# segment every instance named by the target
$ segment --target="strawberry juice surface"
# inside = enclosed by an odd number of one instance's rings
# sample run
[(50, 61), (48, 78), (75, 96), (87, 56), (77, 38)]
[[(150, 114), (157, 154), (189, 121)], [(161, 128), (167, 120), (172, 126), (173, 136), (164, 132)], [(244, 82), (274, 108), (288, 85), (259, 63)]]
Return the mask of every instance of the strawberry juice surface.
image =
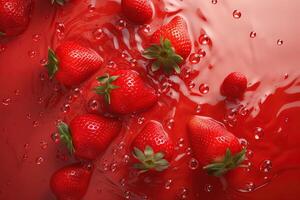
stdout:
[[(0, 40), (0, 115), (0, 200), (28, 199), (37, 200), (46, 200), (55, 199), (49, 187), (50, 176), (58, 169), (69, 164), (76, 162), (59, 141), (56, 125), (60, 120), (69, 121), (79, 114), (104, 112), (100, 97), (91, 89), (95, 86), (95, 79), (104, 72), (120, 69), (135, 69), (159, 94), (158, 103), (147, 111), (122, 117), (123, 123), (122, 131), (105, 152), (94, 163), (95, 167), (89, 187), (84, 199), (89, 200), (119, 200), (123, 199), (144, 200), (183, 200), (218, 200), (222, 199), (235, 200), (295, 200), (300, 198), (300, 135), (300, 74), (299, 65), (300, 41), (299, 12), (300, 2), (296, 0), (285, 2), (278, 0), (251, 1), (211, 0), (153, 0), (155, 12), (152, 22), (146, 25), (135, 25), (122, 15), (120, 1), (102, 0), (76, 0), (68, 2), (65, 6), (54, 6), (45, 1), (34, 1), (31, 20), (28, 28), (22, 35)], [(238, 176), (231, 175), (221, 178), (209, 176), (200, 169), (198, 161), (194, 158), (187, 135), (187, 121), (193, 114), (210, 117), (224, 124), (226, 128), (239, 138), (243, 146), (247, 147), (247, 165)], [(168, 22), (176, 15), (182, 16), (188, 23), (189, 34), (193, 43), (192, 51), (182, 67), (180, 75), (172, 74), (168, 76), (159, 72), (149, 73), (149, 62), (141, 56), (152, 33), (160, 26)], [(66, 88), (54, 80), (49, 79), (46, 69), (48, 47), (55, 49), (61, 42), (68, 40), (75, 40), (91, 47), (100, 54), (104, 62), (99, 71), (88, 80), (77, 87)], [(169, 169), (158, 175), (147, 173), (137, 176), (129, 165), (130, 155), (130, 145), (137, 134), (150, 119), (160, 122), (175, 144), (174, 156)], [(234, 70), (243, 73), (248, 78), (248, 87), (243, 98), (235, 100), (228, 100), (220, 94), (220, 87), (225, 77)]]

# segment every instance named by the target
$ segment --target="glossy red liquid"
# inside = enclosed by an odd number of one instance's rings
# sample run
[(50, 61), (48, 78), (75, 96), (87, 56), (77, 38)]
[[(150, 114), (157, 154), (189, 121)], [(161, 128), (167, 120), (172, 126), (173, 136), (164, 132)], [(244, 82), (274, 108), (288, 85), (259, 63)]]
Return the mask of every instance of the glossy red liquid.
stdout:
[[(53, 7), (46, 1), (35, 1), (32, 19), (28, 30), (19, 37), (1, 41), (0, 56), (0, 115), (0, 200), (24, 199), (45, 200), (54, 198), (49, 188), (49, 180), (53, 172), (61, 167), (73, 162), (63, 146), (54, 142), (52, 138), (57, 120), (69, 120), (79, 113), (92, 112), (99, 112), (99, 98), (91, 92), (95, 78), (104, 71), (119, 68), (132, 68), (138, 70), (161, 94), (159, 104), (147, 112), (125, 117), (123, 131), (101, 158), (95, 162), (96, 168), (88, 191), (84, 199), (118, 200), (127, 198), (137, 200), (148, 199), (159, 200), (195, 199), (266, 200), (299, 199), (300, 171), (300, 122), (300, 77), (299, 64), (300, 42), (299, 38), (300, 30), (298, 23), (300, 2), (296, 0), (285, 2), (278, 0), (253, 1), (249, 0), (240, 1), (156, 0), (155, 5), (156, 12), (154, 21), (148, 26), (136, 26), (127, 21), (120, 12), (119, 1), (98, 1), (93, 7), (89, 1), (75, 1), (62, 8)], [(194, 114), (208, 116), (224, 123), (229, 130), (242, 139), (248, 150), (249, 167), (242, 177), (225, 177), (222, 183), (218, 178), (210, 177), (203, 173), (195, 163), (190, 152), (185, 123)], [(157, 75), (145, 73), (147, 62), (139, 56), (151, 34), (160, 24), (168, 22), (174, 15), (182, 15), (188, 21), (190, 34), (194, 42), (193, 53), (199, 52), (203, 56), (193, 54), (186, 62), (179, 77), (175, 75), (168, 77), (161, 75), (158, 82)], [(57, 82), (49, 80), (44, 67), (48, 46), (55, 48), (61, 41), (71, 39), (79, 40), (97, 50), (106, 62), (103, 68), (88, 81), (77, 88), (67, 89), (60, 86)], [(161, 122), (176, 144), (175, 158), (170, 169), (158, 177), (150, 174), (137, 178), (128, 167), (128, 146), (147, 120), (156, 120)], [(234, 102), (226, 100), (220, 94), (219, 88), (225, 76), (234, 71), (240, 71), (248, 77), (249, 87), (243, 99)]]

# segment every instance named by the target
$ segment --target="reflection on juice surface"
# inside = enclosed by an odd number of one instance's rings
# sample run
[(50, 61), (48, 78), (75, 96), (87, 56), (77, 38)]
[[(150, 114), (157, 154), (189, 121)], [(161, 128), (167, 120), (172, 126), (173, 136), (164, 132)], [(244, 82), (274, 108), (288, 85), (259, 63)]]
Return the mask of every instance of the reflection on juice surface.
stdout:
[[(159, 103), (148, 111), (124, 117), (122, 131), (103, 155), (95, 163), (95, 170), (87, 193), (84, 199), (102, 199), (107, 200), (130, 199), (171, 199), (212, 199), (255, 200), (253, 199), (291, 200), (300, 198), (300, 193), (297, 189), (300, 182), (299, 136), (300, 94), (300, 77), (299, 64), (300, 42), (298, 38), (300, 31), (297, 20), (300, 16), (298, 10), (300, 2), (296, 0), (291, 0), (287, 3), (277, 0), (254, 1), (246, 0), (242, 1), (216, 0), (209, 1), (189, 0), (154, 0), (155, 14), (153, 21), (147, 25), (134, 25), (121, 15), (119, 1), (104, 1), (85, 1), (74, 1), (61, 8), (52, 6), (46, 1), (35, 1), (30, 25), (24, 34), (15, 38), (0, 41), (0, 111), (1, 115), (0, 126), (0, 199), (54, 199), (49, 187), (49, 180), (54, 171), (74, 161), (60, 142), (55, 126), (59, 120), (69, 121), (79, 114), (89, 112), (98, 113), (101, 106), (100, 100), (91, 89), (95, 84), (95, 79), (105, 71), (111, 71), (121, 68), (130, 68), (136, 70), (149, 79), (149, 83), (159, 91), (160, 95)], [(227, 129), (240, 138), (243, 145), (247, 147), (248, 168), (238, 169), (242, 171), (238, 177), (232, 173), (222, 180), (204, 174), (192, 154), (187, 136), (186, 123), (190, 116), (195, 114), (210, 117), (223, 123)], [(146, 73), (147, 62), (141, 55), (151, 35), (160, 25), (169, 21), (176, 15), (183, 16), (188, 23), (190, 36), (193, 42), (192, 53), (183, 65), (181, 74), (168, 76), (160, 74)], [(72, 88), (65, 88), (55, 81), (49, 79), (44, 67), (47, 62), (47, 47), (56, 48), (63, 40), (77, 40), (92, 47), (104, 58), (103, 67), (92, 77), (82, 85)], [(159, 121), (175, 142), (175, 158), (170, 169), (158, 176), (144, 174), (137, 179), (127, 162), (131, 154), (128, 149), (133, 139), (149, 119)], [(248, 88), (243, 99), (234, 101), (226, 100), (220, 93), (220, 86), (225, 77), (233, 71), (240, 71), (248, 77)]]

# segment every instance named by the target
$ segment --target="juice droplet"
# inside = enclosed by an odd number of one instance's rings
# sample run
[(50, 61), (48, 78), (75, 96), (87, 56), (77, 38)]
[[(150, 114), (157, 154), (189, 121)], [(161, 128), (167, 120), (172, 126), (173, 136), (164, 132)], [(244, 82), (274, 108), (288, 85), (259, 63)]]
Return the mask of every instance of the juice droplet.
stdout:
[(32, 125), (34, 126), (32, 127), (38, 127), (39, 126), (39, 122), (37, 121), (33, 121)]
[(199, 164), (198, 160), (194, 159), (196, 158), (191, 158), (193, 159), (190, 159), (189, 164), (189, 168), (193, 170), (196, 170), (198, 168)]
[(210, 1), (213, 3), (211, 4), (217, 4), (217, 2), (219, 1), (215, 0)]
[(165, 184), (165, 189), (169, 190), (171, 187), (173, 181), (171, 180), (173, 179), (168, 179)]
[(241, 12), (237, 10), (234, 10), (233, 12), (233, 16), (236, 20), (237, 19), (241, 18)]
[(199, 39), (199, 43), (202, 45), (209, 45), (210, 46), (211, 45), (211, 41), (210, 37), (206, 34), (201, 34), (203, 35), (200, 35)]
[(96, 99), (91, 99), (88, 103), (88, 109), (91, 111), (97, 111), (99, 108), (99, 101)]
[(175, 120), (174, 122), (174, 119), (171, 119), (167, 121), (167, 128), (170, 130), (173, 128)]
[(143, 29), (143, 30), (145, 33), (149, 33), (151, 30), (151, 29), (150, 25), (146, 25)]
[(144, 117), (139, 117), (138, 120), (138, 124), (140, 124), (140, 125), (144, 123), (145, 119)]
[(57, 132), (56, 132), (52, 134), (51, 137), (52, 141), (57, 144), (58, 142), (59, 144), (60, 138), (60, 134)]
[(48, 147), (48, 143), (46, 141), (42, 141), (40, 142), (40, 146), (42, 149), (46, 149)]
[(250, 33), (250, 38), (255, 38), (257, 34), (255, 34), (257, 33), (253, 31), (251, 32)]
[(96, 40), (99, 40), (103, 38), (104, 34), (103, 35), (103, 30), (101, 28), (97, 28), (97, 29), (93, 31), (93, 35)]
[(39, 156), (41, 157), (37, 157), (35, 162), (36, 162), (37, 165), (39, 165), (43, 163), (44, 161), (43, 157)]
[(185, 188), (183, 188), (180, 193), (180, 199), (181, 199), (184, 200), (182, 199), (187, 199), (188, 195), (188, 190)]
[(260, 171), (267, 173), (271, 171), (272, 167), (272, 162), (269, 160), (264, 160), (260, 166)]
[(202, 59), (203, 58), (206, 56), (206, 52), (202, 49), (200, 49), (199, 48), (198, 53)]
[(68, 113), (70, 110), (70, 104), (64, 104), (61, 109), (62, 112), (64, 113)]
[(130, 156), (126, 154), (125, 154), (123, 158), (124, 163), (129, 163), (130, 159)]
[(201, 111), (202, 109), (202, 106), (199, 104), (198, 104), (195, 109), (195, 111), (198, 115)]
[(40, 39), (40, 35), (38, 34), (34, 34), (32, 38), (34, 42), (38, 42)]
[(115, 172), (117, 169), (117, 163), (113, 163), (110, 168), (111, 170), (111, 172)]
[(262, 138), (264, 134), (264, 130), (260, 127), (256, 127), (254, 130), (254, 137), (257, 141), (258, 140)]
[(121, 30), (125, 28), (126, 28), (127, 24), (125, 20), (121, 19), (117, 21), (117, 25), (116, 23), (118, 29)]
[(192, 53), (189, 58), (190, 63), (193, 64), (198, 64), (200, 62), (201, 56), (197, 53)]
[(209, 86), (206, 84), (201, 84), (199, 87), (199, 89), (200, 93), (205, 94), (207, 94), (209, 91)]
[(14, 92), (16, 96), (20, 96), (20, 94), (21, 94), (19, 89), (16, 89)]
[(178, 147), (180, 147), (180, 148), (184, 146), (185, 141), (184, 138), (179, 138), (178, 143)]
[(28, 52), (28, 56), (31, 58), (34, 58), (37, 54), (37, 52), (33, 50), (31, 50)]
[(279, 46), (283, 45), (283, 40), (279, 39), (277, 41), (277, 45)]

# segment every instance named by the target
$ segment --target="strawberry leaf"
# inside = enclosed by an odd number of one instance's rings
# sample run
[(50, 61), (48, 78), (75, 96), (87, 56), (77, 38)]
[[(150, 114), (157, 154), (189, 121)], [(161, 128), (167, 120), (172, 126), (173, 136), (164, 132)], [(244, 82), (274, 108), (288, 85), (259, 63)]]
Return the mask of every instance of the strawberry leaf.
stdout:
[(119, 88), (119, 86), (111, 84), (119, 78), (119, 76), (111, 76), (108, 74), (106, 74), (102, 76), (97, 78), (98, 81), (101, 85), (95, 88), (94, 89), (95, 92), (100, 95), (103, 95), (105, 99), (106, 103), (110, 104), (111, 103), (110, 92), (115, 89)]
[(70, 133), (70, 130), (67, 124), (63, 122), (60, 122), (57, 127), (58, 129), (59, 135), (60, 133), (60, 138), (66, 145), (70, 153), (73, 154), (75, 151), (72, 140), (72, 137)]
[(58, 70), (59, 69), (58, 65), (59, 67), (59, 61), (54, 51), (50, 48), (48, 50), (48, 65), (47, 63), (46, 68), (48, 69), (48, 73), (51, 80), (52, 79)]
[(242, 162), (245, 160), (246, 156), (246, 149), (244, 149), (238, 153), (234, 155), (233, 156), (229, 148), (227, 148), (224, 156), (223, 160), (214, 162), (210, 164), (203, 167), (204, 171), (205, 169), (209, 175), (220, 176), (224, 175), (224, 174), (233, 169), (237, 167), (240, 167)]
[(142, 173), (143, 173), (153, 169), (160, 172), (166, 170), (169, 166), (169, 162), (163, 157), (165, 156), (163, 152), (154, 153), (153, 148), (147, 145), (143, 151), (135, 147), (134, 148), (132, 153), (133, 155), (139, 162), (134, 164), (133, 167), (141, 171), (139, 172)]
[(179, 74), (180, 73), (180, 69), (179, 64), (183, 63), (183, 58), (175, 52), (175, 51), (170, 40), (161, 38), (160, 40), (160, 44), (154, 44), (152, 45), (143, 52), (143, 57), (150, 60), (154, 60), (151, 69), (152, 71), (156, 71), (161, 68), (167, 73), (169, 73), (174, 70), (175, 72)]

